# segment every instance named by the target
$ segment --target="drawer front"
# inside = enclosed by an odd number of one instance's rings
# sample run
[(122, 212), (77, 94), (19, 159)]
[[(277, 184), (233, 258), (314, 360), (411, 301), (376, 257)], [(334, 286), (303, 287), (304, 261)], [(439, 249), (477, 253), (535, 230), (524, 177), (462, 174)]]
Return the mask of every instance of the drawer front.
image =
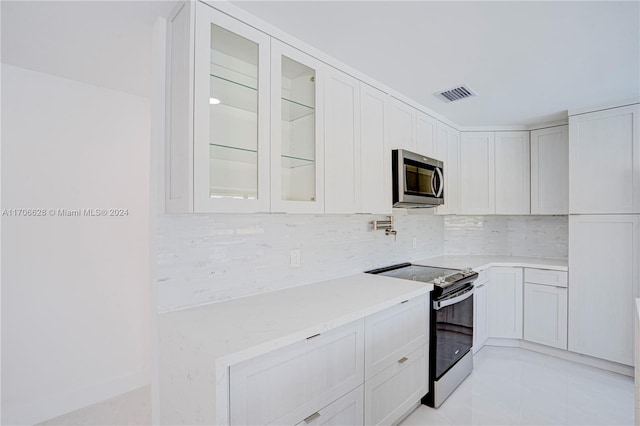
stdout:
[(524, 282), (530, 283), (560, 287), (567, 287), (568, 277), (568, 273), (563, 271), (546, 270), (542, 269), (526, 268), (524, 270)]
[(395, 364), (399, 359), (418, 348), (426, 344), (428, 340), (428, 295), (423, 295), (397, 305), (369, 317), (365, 318), (365, 378), (368, 379)]
[(427, 393), (428, 387), (427, 379), (428, 355), (427, 346), (424, 346), (406, 356), (406, 362), (398, 362), (365, 383), (365, 425), (388, 425), (398, 421), (416, 403)]
[(490, 268), (488, 268), (478, 272), (478, 277), (474, 283), (475, 286), (486, 283), (489, 281), (490, 272)]
[(363, 383), (364, 369), (363, 351), (364, 347), (364, 321), (359, 320), (340, 328), (230, 367), (230, 416), (232, 425), (262, 425), (271, 423), (290, 413), (313, 413), (332, 402), (339, 396), (347, 393)]
[(311, 425), (316, 426), (333, 426), (360, 425), (364, 425), (364, 389), (362, 385), (320, 410), (310, 414), (306, 413), (297, 416), (285, 416), (274, 423), (281, 425), (289, 425), (294, 424), (297, 426)]

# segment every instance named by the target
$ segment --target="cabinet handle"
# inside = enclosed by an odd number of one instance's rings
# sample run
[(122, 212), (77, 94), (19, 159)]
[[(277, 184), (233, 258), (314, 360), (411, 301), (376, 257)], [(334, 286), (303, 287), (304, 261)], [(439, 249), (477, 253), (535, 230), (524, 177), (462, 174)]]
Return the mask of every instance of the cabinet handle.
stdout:
[(320, 333), (313, 335), (306, 338), (308, 340), (312, 339), (316, 337), (320, 336)]
[(408, 359), (407, 357), (402, 357), (399, 361), (398, 359), (398, 363), (402, 364), (403, 363), (409, 360)]
[(409, 300), (404, 300), (406, 301), (402, 301), (401, 304), (407, 303)]
[(314, 413), (303, 420), (304, 423), (308, 424), (312, 422), (321, 416), (319, 412), (316, 412)]

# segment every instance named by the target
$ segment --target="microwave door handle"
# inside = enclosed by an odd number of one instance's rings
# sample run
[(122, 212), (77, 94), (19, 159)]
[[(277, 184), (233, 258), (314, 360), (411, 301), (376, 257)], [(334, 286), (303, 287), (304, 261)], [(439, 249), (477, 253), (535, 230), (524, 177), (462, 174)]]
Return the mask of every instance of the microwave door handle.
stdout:
[(438, 167), (435, 168), (435, 169), (440, 179), (440, 185), (437, 192), (436, 197), (438, 197), (439, 198), (442, 194), (443, 189), (444, 185), (444, 181), (442, 173), (440, 168)]

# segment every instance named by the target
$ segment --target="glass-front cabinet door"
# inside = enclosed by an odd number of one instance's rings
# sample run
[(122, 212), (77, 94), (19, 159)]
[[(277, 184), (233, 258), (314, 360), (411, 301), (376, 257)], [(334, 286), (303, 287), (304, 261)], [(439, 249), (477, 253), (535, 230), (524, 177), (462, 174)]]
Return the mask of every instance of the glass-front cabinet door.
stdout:
[(322, 113), (318, 105), (322, 105), (322, 78), (321, 63), (310, 56), (272, 39), (271, 64), (272, 94), (271, 107), (271, 190), (272, 196), (271, 207), (273, 212), (314, 213), (322, 213), (324, 208), (323, 189), (323, 162)]
[(201, 3), (197, 3), (195, 52), (194, 129), (194, 212), (267, 212), (270, 208), (270, 196), (269, 125), (270, 37)]

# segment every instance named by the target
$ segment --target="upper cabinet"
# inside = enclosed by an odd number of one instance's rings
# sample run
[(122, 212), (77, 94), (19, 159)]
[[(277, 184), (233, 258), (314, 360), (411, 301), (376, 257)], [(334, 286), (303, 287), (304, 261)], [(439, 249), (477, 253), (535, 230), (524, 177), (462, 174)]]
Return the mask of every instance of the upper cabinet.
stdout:
[(460, 159), (460, 188), (461, 214), (495, 214), (495, 136), (493, 132), (462, 132), (461, 136)]
[(570, 214), (581, 214), (640, 213), (640, 104), (569, 116), (569, 156)]
[(529, 131), (520, 131), (518, 132), (495, 132), (495, 214), (530, 214), (530, 158)]
[(444, 189), (444, 205), (437, 207), (437, 213), (442, 215), (449, 214), (456, 214), (460, 212), (459, 174), (460, 172), (460, 132), (443, 123), (437, 122), (437, 138), (435, 158), (444, 162), (444, 180), (445, 184)]
[(569, 214), (569, 170), (568, 125), (531, 131), (531, 214), (541, 215), (546, 214)]
[(435, 157), (436, 153), (437, 120), (430, 116), (395, 98), (391, 97), (390, 106), (390, 136), (392, 149), (404, 149), (430, 157)]
[(327, 74), (325, 89), (325, 159), (332, 169), (325, 176), (326, 204), (325, 202), (325, 213), (360, 213), (362, 203), (361, 179), (360, 118), (360, 85), (358, 80), (335, 69), (331, 69)]
[(389, 145), (389, 96), (385, 93), (360, 81), (360, 118), (361, 152), (362, 212), (367, 213), (392, 214), (391, 154), (391, 149)]
[(317, 107), (322, 104), (324, 77), (322, 63), (298, 50), (272, 39), (271, 52), (271, 171), (271, 189), (272, 193), (271, 210), (277, 212), (308, 213), (322, 213), (324, 208), (324, 181), (323, 120), (322, 109)]
[(529, 169), (529, 131), (521, 131), (517, 132), (462, 132), (460, 155), (460, 188), (461, 214), (529, 214), (530, 210), (529, 191), (530, 180)]

